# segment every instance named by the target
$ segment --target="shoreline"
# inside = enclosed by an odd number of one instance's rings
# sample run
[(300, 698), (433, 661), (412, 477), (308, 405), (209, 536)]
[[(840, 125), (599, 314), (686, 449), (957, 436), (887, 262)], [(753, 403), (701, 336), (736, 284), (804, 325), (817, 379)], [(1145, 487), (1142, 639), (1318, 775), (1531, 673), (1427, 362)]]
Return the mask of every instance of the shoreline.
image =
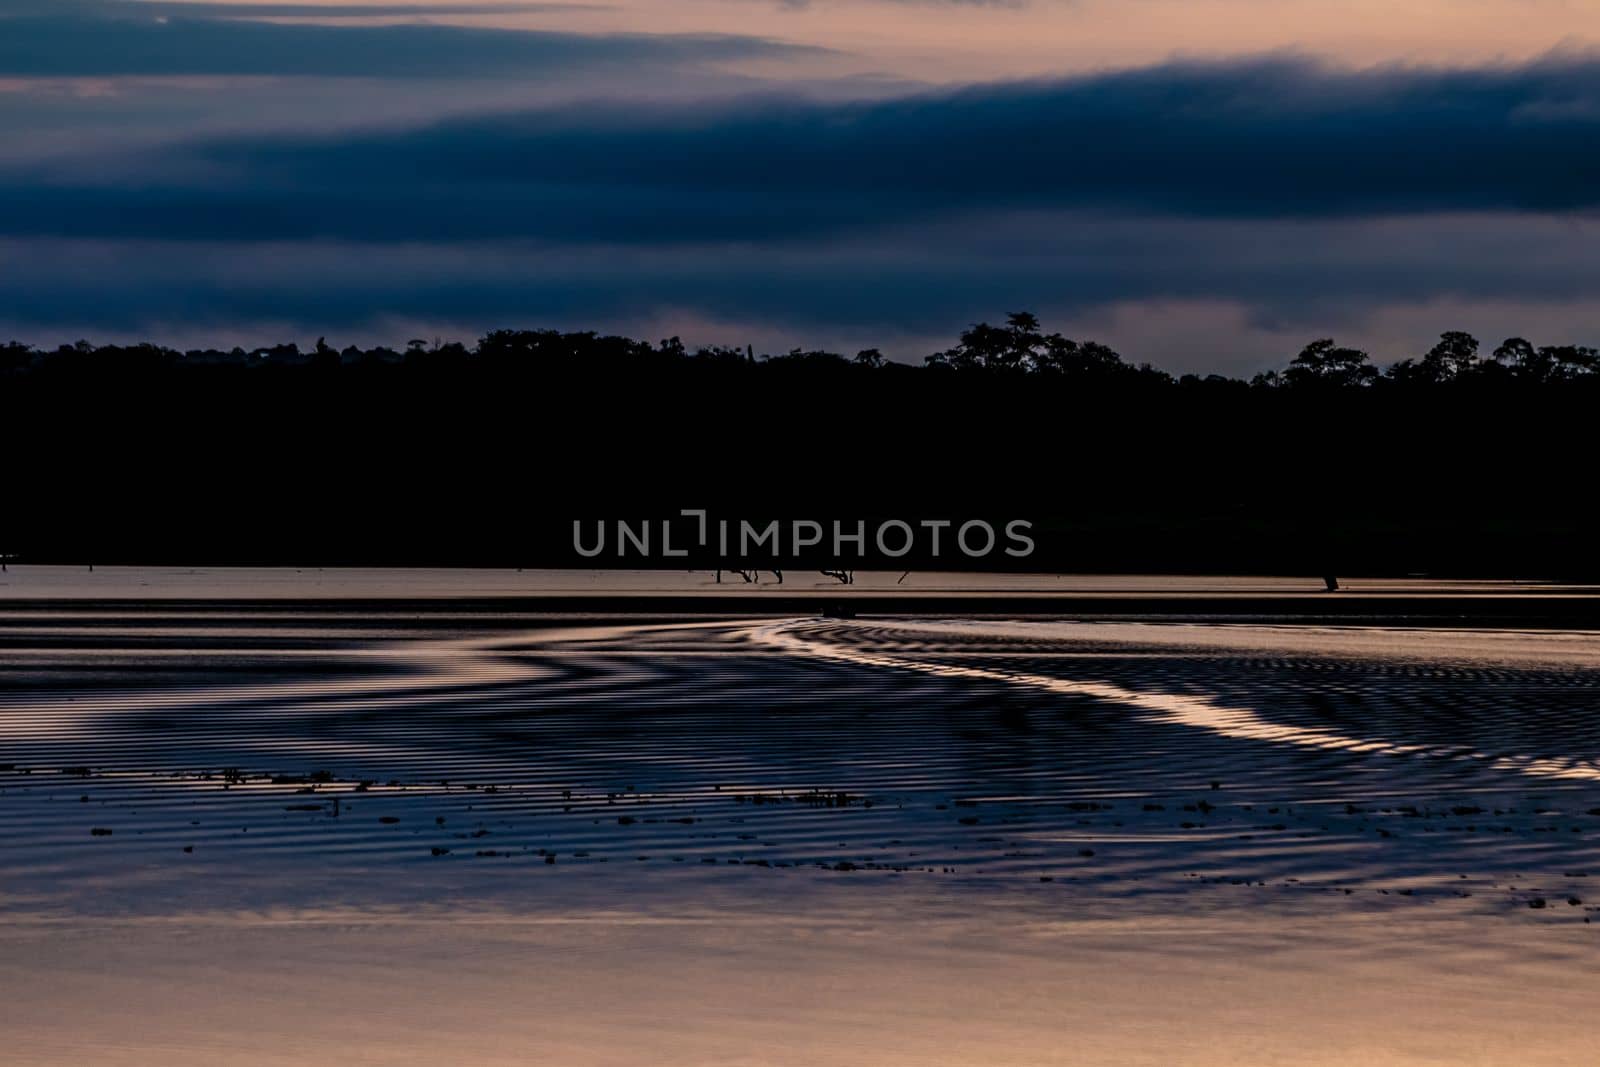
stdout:
[(1600, 628), (1600, 587), (1496, 580), (1346, 578), (1337, 592), (1323, 591), (1317, 578), (1148, 575), (1093, 575), (858, 572), (855, 584), (843, 585), (810, 572), (786, 571), (786, 582), (747, 583), (736, 576), (717, 584), (711, 571), (531, 571), (427, 568), (245, 568), (55, 567), (21, 565), (0, 576), (0, 612), (39, 617), (54, 611), (220, 612), (254, 611), (517, 616), (681, 616), (731, 618), (806, 615), (881, 616), (1002, 616), (1086, 618), (1173, 617), (1187, 620), (1366, 623), (1380, 620), (1405, 625)]

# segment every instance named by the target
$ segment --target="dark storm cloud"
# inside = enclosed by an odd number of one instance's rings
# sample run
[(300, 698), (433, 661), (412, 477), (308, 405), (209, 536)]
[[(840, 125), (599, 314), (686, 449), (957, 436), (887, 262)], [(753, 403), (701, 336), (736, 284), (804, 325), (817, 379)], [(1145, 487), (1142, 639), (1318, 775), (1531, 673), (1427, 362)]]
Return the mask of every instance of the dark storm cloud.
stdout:
[(830, 330), (947, 333), (979, 317), (1022, 306), (1076, 312), (1127, 302), (1193, 302), (1238, 305), (1260, 319), (1302, 323), (1308, 331), (1359, 318), (1375, 308), (1424, 305), (1438, 300), (1600, 303), (1600, 261), (1592, 253), (1593, 234), (1559, 219), (1512, 215), (1353, 221), (1182, 221), (1030, 214), (994, 216), (809, 243), (675, 246), (629, 250), (532, 244), (392, 245), (376, 256), (370, 246), (330, 243), (202, 244), (0, 241), (0, 323), (34, 322), (41, 337), (69, 327), (99, 331), (179, 326), (219, 330), (241, 323), (288, 323), (310, 330), (366, 328), (394, 319), (487, 326), (557, 322), (574, 327), (638, 322), (670, 309), (708, 320), (748, 322), (789, 329), (802, 338)]
[(1474, 211), (1577, 211), (1600, 205), (1600, 58), (1568, 56), (1515, 67), (1339, 71), (1288, 58), (1205, 65), (1174, 64), (1128, 72), (845, 104), (768, 99), (698, 108), (577, 109), (447, 122), (401, 132), (223, 139), (178, 147), (119, 181), (116, 161), (96, 161), (94, 185), (68, 170), (0, 172), (0, 234), (249, 240), (318, 237), (376, 241), (532, 238), (583, 243), (789, 240), (996, 209), (1084, 209), (1199, 217), (1324, 217)]
[(294, 76), (402, 78), (488, 78), (632, 64), (681, 65), (818, 52), (752, 37), (709, 35), (582, 34), (427, 24), (361, 25), (292, 24), (257, 21), (232, 15), (178, 14), (179, 5), (91, 4), (67, 4), (57, 11), (28, 6), (0, 8), (0, 76), (26, 77), (205, 76)]

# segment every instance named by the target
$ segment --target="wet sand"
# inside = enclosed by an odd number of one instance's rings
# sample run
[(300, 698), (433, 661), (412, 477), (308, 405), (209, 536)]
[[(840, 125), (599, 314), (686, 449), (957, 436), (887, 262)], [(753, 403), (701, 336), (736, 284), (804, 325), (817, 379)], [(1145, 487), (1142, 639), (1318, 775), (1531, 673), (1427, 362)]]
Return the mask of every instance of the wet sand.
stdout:
[(1600, 1028), (1590, 1021), (1600, 909), (1600, 635), (1589, 631), (1161, 620), (894, 618), (583, 619), (441, 612), (419, 600), (374, 612), (144, 605), (0, 609), (0, 1026), (18, 1063), (286, 1063), (325, 1053), (365, 1063), (1573, 1063), (1600, 1053)]

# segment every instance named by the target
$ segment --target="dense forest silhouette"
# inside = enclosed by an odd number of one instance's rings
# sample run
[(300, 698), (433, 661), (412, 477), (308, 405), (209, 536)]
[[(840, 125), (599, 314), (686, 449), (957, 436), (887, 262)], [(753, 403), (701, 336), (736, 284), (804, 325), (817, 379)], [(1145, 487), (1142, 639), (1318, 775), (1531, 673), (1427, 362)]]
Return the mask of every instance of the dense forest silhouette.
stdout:
[[(96, 346), (84, 341), (47, 351), (14, 341), (0, 348), (0, 375), (6, 379), (69, 376), (84, 386), (136, 376), (181, 374), (220, 382), (228, 370), (404, 376), (475, 375), (518, 379), (602, 375), (647, 371), (728, 378), (774, 376), (793, 383), (797, 376), (839, 381), (843, 375), (904, 374), (919, 368), (887, 360), (878, 349), (861, 350), (854, 355), (796, 348), (784, 353), (756, 355), (752, 346), (703, 346), (691, 351), (676, 336), (653, 344), (620, 336), (549, 330), (496, 330), (473, 345), (415, 338), (402, 350), (382, 346), (334, 348), (321, 337), (309, 352), (292, 342), (267, 347), (181, 350), (150, 344)], [(1471, 333), (1446, 331), (1428, 351), (1380, 369), (1366, 351), (1340, 346), (1331, 337), (1310, 342), (1281, 370), (1267, 371), (1245, 381), (1215, 374), (1174, 376), (1147, 363), (1132, 364), (1107, 345), (1045, 333), (1034, 314), (1016, 311), (999, 326), (979, 322), (963, 332), (954, 347), (926, 356), (922, 369), (928, 374), (1028, 376), (1032, 385), (1056, 383), (1095, 389), (1211, 388), (1215, 389), (1394, 388), (1492, 386), (1567, 387), (1600, 379), (1600, 349), (1572, 344), (1537, 346), (1520, 337), (1508, 338), (1486, 353)]]
[[(152, 345), (0, 348), (0, 445), (7, 459), (0, 550), (36, 560), (606, 565), (572, 556), (573, 520), (644, 519), (698, 507), (736, 518), (1024, 518), (1036, 524), (1036, 555), (984, 564), (1046, 570), (1172, 570), (1305, 573), (1440, 573), (1587, 578), (1596, 575), (1593, 482), (1600, 357), (1594, 348), (1508, 339), (1488, 350), (1467, 333), (1445, 332), (1432, 347), (1381, 368), (1367, 353), (1321, 338), (1254, 379), (1169, 374), (1100, 345), (1047, 333), (1031, 313), (1013, 313), (1000, 325), (977, 323), (919, 366), (888, 360), (872, 349), (849, 355), (812, 349), (758, 356), (751, 347), (651, 343), (589, 332), (501, 329), (468, 345), (416, 340), (403, 349), (292, 345), (183, 351)], [(695, 557), (689, 563), (740, 566), (740, 560)], [(837, 562), (816, 555), (790, 564), (824, 566)]]

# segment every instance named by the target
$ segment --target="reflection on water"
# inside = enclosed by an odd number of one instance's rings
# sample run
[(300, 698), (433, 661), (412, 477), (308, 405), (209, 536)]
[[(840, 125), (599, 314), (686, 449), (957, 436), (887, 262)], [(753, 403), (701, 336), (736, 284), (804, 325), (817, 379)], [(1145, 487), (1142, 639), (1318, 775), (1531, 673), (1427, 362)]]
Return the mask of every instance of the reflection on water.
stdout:
[(1600, 876), (1598, 634), (1341, 626), (946, 619), (613, 620), (488, 612), (455, 606), (178, 603), (0, 608), (0, 1023), (9, 1064), (299, 1064), (328, 1051), (366, 1063), (890, 1065), (1583, 1063), (1593, 1059), (1591, 882)]
[[(1577, 757), (1498, 755), (1465, 748), (1457, 741), (1431, 744), (1349, 736), (1330, 729), (1271, 722), (1249, 707), (1226, 706), (1209, 697), (1148, 690), (1007, 669), (942, 662), (939, 656), (910, 658), (860, 648), (858, 643), (829, 641), (826, 634), (812, 636), (817, 627), (782, 622), (756, 631), (757, 640), (798, 656), (817, 656), (869, 667), (924, 672), (941, 678), (988, 681), (1110, 702), (1149, 713), (1150, 720), (1206, 729), (1227, 737), (1358, 753), (1487, 763), (1499, 771), (1536, 777), (1600, 782), (1600, 765), (1588, 755)], [(1091, 642), (1116, 641), (1118, 633), (1137, 633), (1146, 641), (1224, 648), (1246, 643), (1260, 647), (1325, 645), (1343, 654), (1365, 647), (1370, 655), (1391, 656), (1390, 641), (1404, 654), (1426, 656), (1430, 644), (1437, 655), (1485, 654), (1515, 662), (1528, 657), (1592, 665), (1600, 660), (1600, 634), (1489, 634), (1468, 638), (1466, 650), (1455, 647), (1456, 634), (1446, 631), (1370, 631), (1339, 632), (1317, 627), (1305, 635), (1247, 627), (1183, 627), (1169, 640), (1160, 628), (1144, 625), (1068, 624)], [(1012, 624), (999, 630), (1034, 643), (1062, 626)], [(930, 625), (918, 629), (901, 626), (893, 629), (927, 646), (939, 631)], [(965, 640), (981, 640), (998, 628), (969, 622), (958, 631)]]
[[(1087, 907), (1226, 905), (1229, 887), (1272, 887), (1284, 907), (1310, 895), (1406, 897), (1460, 909), (1525, 907), (1532, 898), (1566, 899), (1600, 861), (1590, 837), (1600, 831), (1600, 719), (1592, 714), (1600, 639), (1596, 634), (950, 620), (788, 620), (613, 624), (551, 619), (541, 625), (413, 614), (404, 624), (329, 610), (186, 618), (180, 612), (0, 616), (0, 828), (13, 892), (46, 909), (158, 909), (176, 892), (186, 908), (207, 906), (205, 875), (258, 905), (302, 905), (306, 870), (351, 872), (336, 898), (363, 907), (468, 892), (481, 902), (526, 890), (514, 872), (648, 870), (659, 893), (752, 865), (791, 879), (897, 876), (952, 890), (1054, 884)], [(109, 882), (130, 888), (110, 901), (98, 892)]]

